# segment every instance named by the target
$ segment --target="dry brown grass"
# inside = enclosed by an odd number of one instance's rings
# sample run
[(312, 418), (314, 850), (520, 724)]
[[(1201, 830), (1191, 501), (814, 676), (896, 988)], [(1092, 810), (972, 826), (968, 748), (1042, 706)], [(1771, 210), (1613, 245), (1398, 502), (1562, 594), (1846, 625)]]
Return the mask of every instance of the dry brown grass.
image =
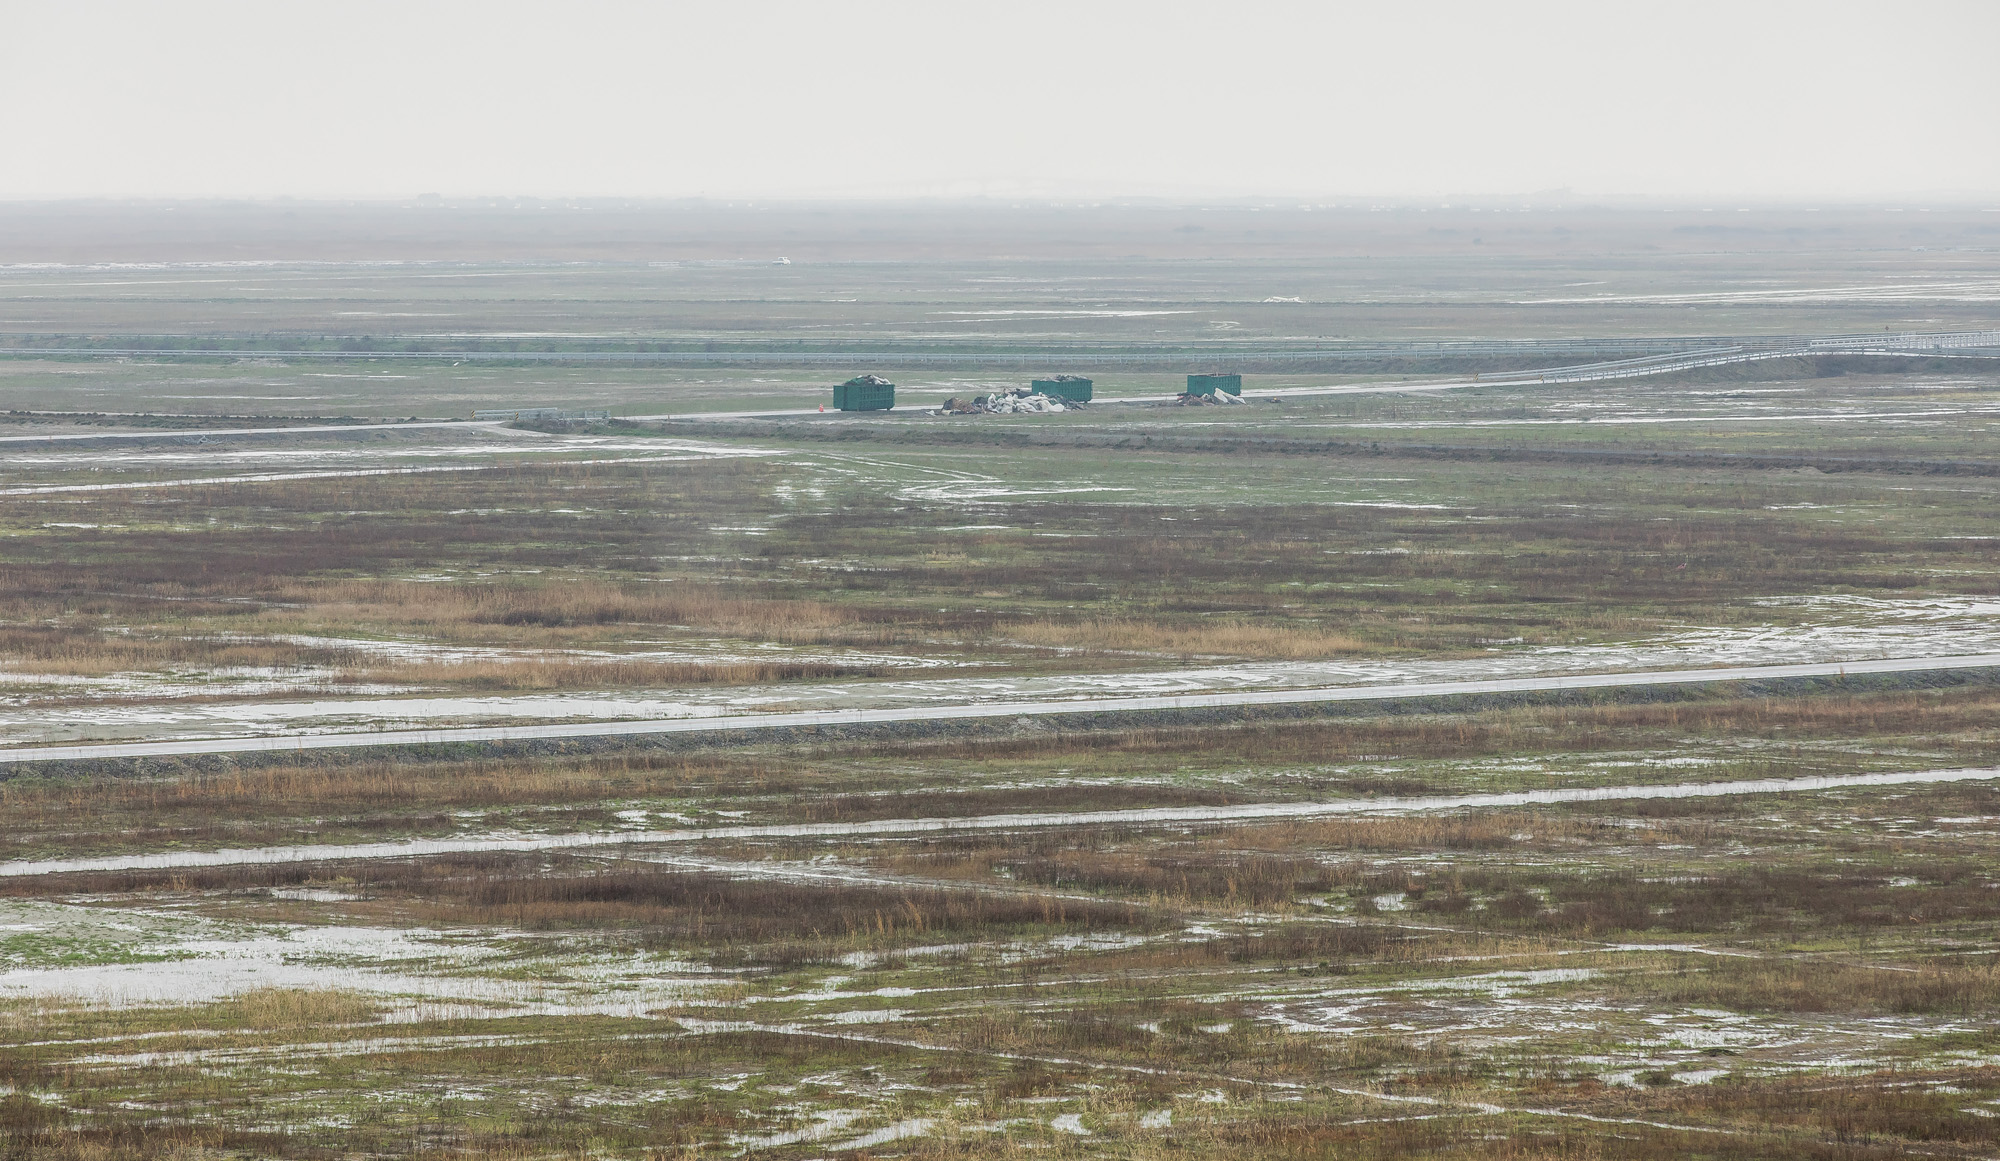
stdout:
[(1243, 800), (1245, 795), (1222, 788), (1088, 783), (991, 789), (974, 787), (963, 790), (932, 789), (878, 793), (806, 795), (787, 805), (786, 816), (806, 821), (833, 822), (889, 818), (960, 817), (994, 813), (1107, 809), (1144, 806), (1220, 806)]
[(526, 868), (485, 859), (464, 867), (446, 859), (380, 869), (368, 875), (369, 889), (407, 895), (416, 911), (437, 921), (503, 923), (527, 930), (644, 928), (649, 940), (709, 947), (788, 940), (853, 942), (974, 933), (987, 937), (1026, 927), (1129, 928), (1150, 926), (1155, 920), (1143, 911), (1119, 905), (919, 887), (894, 888), (857, 884), (793, 883), (674, 871), (635, 863), (612, 869), (521, 873)]
[[(1947, 690), (1848, 693), (1832, 692), (1783, 697), (1707, 697), (1699, 700), (1496, 708), (1472, 713), (1380, 716), (1262, 723), (1165, 726), (1098, 732), (1050, 732), (1018, 737), (883, 741), (842, 751), (869, 757), (940, 757), (998, 762), (1032, 760), (1119, 763), (1146, 770), (1157, 755), (1219, 762), (1321, 766), (1386, 760), (1449, 759), (1599, 751), (1641, 751), (1697, 738), (1762, 739), (1797, 746), (1801, 740), (1906, 738), (1969, 755), (2000, 753), (2000, 734), (1992, 726), (2000, 712), (2000, 691), (1986, 686)], [(1425, 783), (1356, 774), (1327, 781), (1351, 792), (1418, 794), (1442, 789)], [(1829, 767), (1842, 759), (1836, 754), (1816, 759)]]
[(678, 773), (685, 764), (672, 761), (659, 777), (627, 780), (595, 770), (553, 762), (516, 763), (486, 760), (438, 764), (434, 781), (423, 768), (387, 761), (355, 765), (278, 765), (164, 779), (102, 778), (0, 782), (0, 813), (12, 827), (66, 818), (74, 822), (93, 813), (110, 816), (130, 811), (169, 816), (191, 810), (236, 815), (300, 809), (385, 808), (416, 804), (457, 805), (504, 805), (589, 798), (633, 788), (672, 790), (685, 785)]
[(745, 758), (639, 752), (579, 758), (376, 761), (353, 764), (312, 762), (234, 769), (169, 778), (93, 777), (0, 781), (0, 827), (18, 852), (32, 848), (44, 833), (61, 853), (177, 842), (263, 845), (315, 838), (452, 830), (460, 823), (449, 811), (538, 806), (572, 825), (596, 827), (611, 822), (605, 799), (682, 796), (690, 793), (790, 791), (802, 775), (788, 764)]
[[(1326, 850), (1343, 851), (1489, 851), (1514, 849), (1524, 845), (1607, 837), (1601, 824), (1534, 811), (1512, 811), (1471, 816), (1419, 816), (1289, 821), (1234, 830), (1223, 841), (1234, 847), (1264, 851)], [(1620, 828), (1615, 837), (1621, 842), (1628, 841), (1631, 831)], [(1685, 840), (1686, 835), (1676, 834), (1672, 838)]]
[(324, 668), (355, 661), (350, 651), (278, 641), (185, 636), (163, 632), (113, 633), (94, 623), (73, 621), (68, 623), (0, 625), (0, 668), (22, 672), (74, 676), (99, 676), (188, 666), (273, 669)]
[(1625, 993), (1669, 1003), (1753, 1011), (1926, 1013), (1988, 1017), (2000, 1008), (2000, 966), (1990, 959), (1983, 963), (1930, 962), (1912, 968), (1859, 966), (1822, 960), (1723, 957), (1677, 974), (1619, 975), (1613, 985)]
[[(1418, 911), (1476, 925), (1581, 937), (1646, 932), (1725, 934), (1763, 937), (1814, 932), (1924, 927), (1945, 929), (2000, 921), (2000, 893), (1990, 887), (1990, 866), (1982, 859), (1946, 858), (1933, 851), (1905, 882), (1883, 867), (1766, 862), (1752, 867), (1733, 863), (1709, 868), (1676, 861), (1554, 872), (1538, 866), (1458, 866), (1430, 876), (1410, 888)], [(1373, 891), (1401, 890), (1400, 876), (1386, 876)]]
[(259, 1029), (316, 1027), (372, 1021), (381, 1009), (379, 1002), (362, 996), (333, 989), (266, 987), (246, 992), (232, 1002), (240, 1011), (243, 1025)]
[(1191, 624), (1138, 619), (1106, 619), (1064, 620), (1054, 618), (1007, 625), (1003, 631), (1005, 638), (1042, 647), (1099, 652), (1166, 654), (1185, 656), (1224, 656), (1287, 660), (1320, 658), (1381, 651), (1379, 647), (1358, 638), (1317, 627), (1261, 624), (1238, 620)]
[[(614, 653), (631, 651), (631, 640), (722, 639), (789, 645), (923, 643), (935, 635), (928, 624), (904, 626), (898, 617), (731, 576), (735, 569), (696, 567), (662, 575), (656, 557), (707, 559), (715, 519), (762, 517), (772, 472), (753, 464), (729, 463), (689, 468), (596, 472), (543, 465), (418, 484), (393, 477), (316, 487), (289, 483), (191, 490), (158, 496), (110, 495), (91, 501), (96, 516), (124, 530), (96, 530), (70, 541), (62, 529), (45, 528), (0, 564), (0, 667), (85, 677), (140, 671), (249, 668), (330, 671), (326, 685), (366, 681), (486, 689), (562, 689), (785, 681), (875, 673), (872, 666), (729, 655), (660, 662), (612, 657), (485, 657), (460, 664), (387, 659), (377, 650), (281, 640), (285, 637), (393, 638), (524, 652), (582, 647)], [(557, 517), (543, 513), (551, 495), (604, 502)], [(468, 578), (418, 582), (393, 577), (438, 569)]]
[(688, 629), (724, 636), (788, 644), (821, 643), (833, 631), (859, 622), (857, 611), (821, 600), (758, 598), (710, 584), (619, 582), (566, 576), (552, 582), (432, 583), (358, 579), (286, 580), (261, 595), (267, 600), (302, 606), (333, 622), (404, 626), (447, 641), (462, 639), (473, 626), (489, 637), (493, 626), (573, 630), (612, 625), (653, 630)]
[(1806, 1130), (1825, 1140), (1856, 1143), (1897, 1141), (1988, 1147), (2000, 1138), (2000, 1120), (1971, 1112), (1965, 1107), (1981, 1095), (2000, 1088), (2000, 1070), (1986, 1067), (1948, 1070), (1888, 1071), (1838, 1081), (1824, 1077), (1734, 1078), (1731, 1083), (1627, 1091), (1620, 1096), (1636, 1114)]
[[(1150, 929), (1161, 921), (1150, 910), (1125, 904), (940, 887), (786, 881), (681, 871), (644, 863), (621, 864), (496, 852), (379, 862), (253, 865), (189, 869), (65, 873), (32, 881), (0, 880), (0, 893), (16, 895), (250, 892), (309, 884), (332, 885), (363, 898), (342, 905), (344, 912), (365, 920), (438, 925), (503, 925), (530, 932), (621, 931), (647, 945), (674, 946), (721, 954), (750, 945), (792, 943), (870, 946), (876, 941), (945, 935), (1005, 936), (1023, 928), (1103, 930)], [(275, 1012), (348, 1002), (337, 996), (272, 994), (265, 1010)]]
[[(745, 598), (709, 588), (584, 580), (549, 584), (446, 584), (342, 580), (288, 583), (259, 597), (266, 605), (175, 610), (176, 620), (162, 622), (154, 609), (124, 625), (108, 625), (109, 609), (94, 613), (23, 607), (14, 611), (36, 622), (0, 625), (0, 665), (27, 672), (88, 676), (178, 668), (332, 669), (328, 684), (374, 682), (454, 686), (473, 689), (575, 689), (782, 681), (877, 674), (879, 667), (777, 657), (658, 660), (532, 652), (582, 644), (615, 651), (636, 634), (651, 640), (690, 636), (788, 644), (882, 644), (884, 632), (862, 625), (854, 612), (818, 601)], [(446, 661), (389, 659), (369, 648), (283, 640), (284, 636), (343, 636), (408, 638), (426, 643), (506, 648), (509, 654)]]
[[(661, 629), (793, 644), (865, 644), (920, 649), (1008, 642), (1109, 653), (1309, 658), (1385, 649), (1464, 651), (1492, 636), (1542, 641), (1637, 635), (1678, 623), (1727, 623), (1743, 597), (1842, 588), (1872, 591), (1986, 586), (1984, 546), (1799, 520), (1729, 494), (1705, 496), (1728, 511), (1639, 520), (1618, 505), (1550, 517), (1544, 496), (1492, 498), (1502, 520), (1472, 524), (1454, 515), (1295, 504), (1232, 507), (1221, 520), (1208, 511), (1075, 503), (1040, 505), (1037, 519), (1063, 538), (1035, 538), (1016, 530), (979, 535), (950, 560), (933, 557), (934, 526), (963, 517), (957, 510), (860, 497), (799, 521), (771, 494), (781, 468), (740, 461), (696, 466), (520, 466), (450, 478), (372, 478), (101, 495), (63, 510), (100, 529), (33, 528), (0, 563), (0, 624), (49, 626), (95, 638), (104, 627), (132, 627), (161, 642), (119, 659), (100, 641), (0, 647), (0, 658), (43, 655), (80, 673), (221, 657), (228, 644), (170, 645), (167, 638), (214, 638), (222, 632), (400, 633), (444, 641), (539, 646)], [(1014, 625), (980, 612), (997, 595), (1031, 603), (1046, 619)], [(748, 542), (728, 527), (777, 518), (770, 536)], [(462, 578), (421, 584), (391, 579), (416, 572)], [(552, 674), (525, 687), (561, 687), (575, 678)], [(301, 664), (279, 652), (254, 658), (258, 663)], [(1633, 502), (1659, 502), (1624, 484)], [(870, 568), (825, 567), (858, 559)]]
[(1001, 879), (1067, 893), (1095, 893), (1173, 907), (1216, 904), (1281, 909), (1301, 893), (1326, 891), (1362, 882), (1367, 872), (1354, 864), (1335, 864), (1306, 855), (1238, 851), (1219, 838), (1174, 842), (1162, 849), (1142, 838), (1127, 836), (1130, 846), (1102, 832), (1047, 832), (1008, 840), (985, 837), (952, 839), (908, 847), (876, 858), (876, 864), (897, 874), (960, 880)]
[(397, 684), (482, 691), (593, 690), (663, 689), (708, 684), (741, 685), (789, 682), (844, 677), (879, 677), (889, 671), (883, 667), (808, 661), (668, 661), (565, 658), (560, 656), (516, 661), (440, 662), (390, 665), (362, 664), (342, 674), (342, 682)]

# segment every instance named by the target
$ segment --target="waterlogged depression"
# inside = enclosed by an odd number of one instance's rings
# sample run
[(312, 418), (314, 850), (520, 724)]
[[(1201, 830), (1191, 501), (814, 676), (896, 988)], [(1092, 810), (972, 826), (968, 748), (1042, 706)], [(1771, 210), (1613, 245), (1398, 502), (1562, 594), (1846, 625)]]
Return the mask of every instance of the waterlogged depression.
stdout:
[[(2000, 1145), (1991, 861), (2000, 755), (1990, 728), (2000, 631), (1989, 551), (1994, 367), (1883, 328), (1989, 328), (1995, 279), (1960, 269), (1980, 226), (1945, 214), (1671, 217), (1672, 231), (1587, 225), (1573, 263), (1498, 251), (1452, 266), (1435, 211), (1363, 221), (1389, 245), (1367, 261), (1231, 262), (1227, 214), (1143, 263), (718, 261), (55, 267), (4, 277), (34, 334), (323, 335), (327, 318), (392, 345), (488, 347), (489, 360), (12, 360), (0, 481), (13, 586), (1, 704), (0, 934), (10, 1130), (48, 1147), (396, 1156), (431, 1152), (786, 1157), (872, 1152), (1087, 1156), (1712, 1152), (1787, 1160), (1833, 1149), (1985, 1157)], [(952, 419), (909, 414), (947, 396), (1019, 385), (934, 352), (960, 351), (1303, 350), (1304, 334), (1353, 335), (1298, 372), (1252, 371), (1246, 406)], [(801, 342), (925, 353), (890, 416), (819, 415), (832, 370), (746, 372), (610, 360), (527, 364), (500, 350)], [(514, 403), (643, 411), (815, 408), (731, 425), (526, 432), (498, 424), (229, 432), (224, 418), (132, 418), (215, 430), (113, 431), (119, 411), (183, 405), (269, 412), (456, 415)], [(1908, 347), (1910, 365), (1721, 338), (1744, 330)], [(1180, 377), (1106, 363), (1096, 398), (1166, 397)], [(1246, 730), (1147, 729), (1176, 704), (1259, 721)], [(304, 750), (440, 737), (469, 744), (318, 762)], [(35, 742), (110, 741), (72, 765), (32, 768)], [(1292, 724), (1290, 706), (1338, 700), (1363, 712)], [(732, 716), (756, 748), (712, 750), (707, 732)], [(601, 753), (604, 734), (650, 735), (662, 750)], [(1787, 258), (1793, 226), (1833, 241)], [(288, 755), (233, 772), (230, 752)]]
[(633, 1017), (699, 993), (728, 979), (671, 959), (629, 953), (544, 955), (535, 979), (516, 979), (523, 934), (489, 929), (451, 931), (316, 924), (250, 924), (223, 922), (167, 910), (9, 901), (0, 904), (0, 998), (53, 998), (114, 1006), (205, 1003), (260, 989), (333, 989), (379, 997), (408, 1017), (592, 1014)]
[[(268, 989), (328, 990), (368, 998), (381, 1024), (539, 1016), (648, 1017), (666, 1009), (780, 1006), (791, 1022), (758, 1029), (871, 1041), (881, 1033), (846, 1029), (919, 1021), (981, 991), (978, 986), (858, 987), (850, 974), (826, 974), (811, 987), (732, 997), (739, 976), (659, 955), (552, 951), (507, 929), (440, 930), (328, 924), (241, 924), (165, 909), (18, 901), (0, 904), (0, 998), (117, 1008), (205, 1004)], [(1685, 1007), (1662, 1011), (1576, 992), (1614, 973), (1656, 971), (1658, 957), (1686, 950), (1671, 945), (1630, 944), (1574, 950), (1603, 966), (1487, 969), (1451, 958), (1406, 964), (1395, 979), (1362, 984), (1253, 978), (1193, 998), (1238, 1009), (1252, 1021), (1288, 1031), (1342, 1037), (1392, 1031), (1411, 1038), (1492, 1047), (1554, 1035), (1579, 1039), (1589, 1051), (1577, 1059), (1612, 1084), (1634, 1084), (1640, 1071), (1680, 1067), (1679, 1083), (1706, 1083), (1729, 1071), (1694, 1067), (1718, 1054), (1756, 1053), (1762, 1073), (1824, 1067), (1831, 1056), (1865, 1068), (1880, 1040), (1937, 1030), (1921, 1019), (1795, 1019)], [(904, 950), (902, 958), (942, 954), (1008, 963), (1052, 954), (1116, 953), (1151, 943), (1200, 942), (1226, 933), (1198, 924), (1153, 936), (1068, 938), (1028, 945), (976, 943)], [(270, 1055), (264, 1048), (194, 1048), (88, 1057), (92, 1063), (221, 1066)], [(680, 1017), (681, 1025), (699, 1033), (752, 1028), (751, 1023)], [(832, 1134), (810, 1131), (741, 1139), (753, 1147), (772, 1147)], [(396, 1039), (348, 1043), (342, 1051), (361, 1052), (414, 1045)], [(1202, 1031), (1221, 1036), (1235, 1026), (1227, 1021)], [(836, 1129), (848, 1122), (830, 1117), (817, 1128)]]

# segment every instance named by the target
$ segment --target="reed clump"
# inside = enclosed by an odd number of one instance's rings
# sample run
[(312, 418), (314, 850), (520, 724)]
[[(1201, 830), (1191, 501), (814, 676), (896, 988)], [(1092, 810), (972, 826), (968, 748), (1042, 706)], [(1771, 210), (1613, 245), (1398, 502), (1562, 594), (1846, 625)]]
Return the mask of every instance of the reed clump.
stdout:
[(818, 599), (758, 597), (708, 584), (623, 582), (583, 577), (562, 577), (554, 580), (469, 583), (430, 583), (358, 578), (289, 579), (261, 594), (270, 601), (306, 606), (329, 620), (404, 626), (431, 631), (450, 641), (475, 626), (568, 630), (614, 625), (655, 629), (691, 629), (733, 637), (789, 644), (821, 642), (831, 631), (862, 621), (859, 611)]
[(1724, 958), (1703, 966), (1703, 970), (1675, 974), (1620, 977), (1622, 988), (1657, 1001), (1737, 1010), (1812, 1013), (1865, 1012), (1972, 1016), (1989, 1016), (2000, 1008), (2000, 969), (1993, 960), (1977, 964), (1927, 962), (1914, 967), (1872, 967), (1822, 960)]
[(354, 762), (303, 760), (156, 777), (80, 776), (57, 778), (16, 778), (0, 782), (0, 823), (20, 833), (44, 825), (63, 825), (73, 834), (84, 821), (111, 830), (138, 824), (181, 826), (287, 817), (300, 809), (313, 812), (320, 827), (326, 827), (328, 812), (362, 822), (375, 812), (417, 809), (599, 803), (609, 797), (795, 793), (806, 775), (790, 761), (730, 754), (677, 754), (641, 751), (577, 757), (561, 756), (527, 760), (491, 757), (428, 759), (401, 757)]
[[(1536, 868), (1460, 867), (1428, 879), (1415, 905), (1419, 911), (1480, 925), (1569, 936), (1591, 937), (1622, 932), (1723, 933), (1762, 936), (1815, 932), (1990, 923), (2000, 918), (2000, 894), (1991, 887), (1989, 867), (1932, 857), (1919, 869), (1920, 879), (1844, 868), (1728, 865), (1714, 868), (1659, 867), (1648, 872), (1624, 870), (1553, 873)], [(1387, 874), (1359, 888), (1363, 893), (1401, 889), (1405, 876)]]
[(376, 884), (421, 894), (420, 912), (458, 921), (505, 923), (528, 930), (563, 930), (599, 927), (647, 929), (654, 940), (707, 946), (825, 938), (847, 941), (970, 933), (994, 934), (1034, 926), (1118, 929), (1149, 927), (1153, 918), (1140, 910), (1116, 904), (918, 887), (892, 889), (874, 886), (805, 884), (636, 868), (582, 874), (440, 880), (425, 873), (408, 882)]
[(252, 990), (237, 997), (233, 1002), (245, 1026), (262, 1029), (310, 1027), (370, 1022), (377, 1018), (381, 1009), (380, 1001), (341, 990), (285, 987), (266, 987)]
[(1010, 625), (1004, 632), (1009, 639), (1042, 647), (1087, 653), (1136, 653), (1187, 657), (1217, 656), (1296, 660), (1311, 659), (1382, 651), (1378, 645), (1315, 625), (1260, 624), (1242, 620), (1189, 624), (1137, 619), (1093, 619), (1071, 620), (1051, 618)]
[(1733, 1077), (1726, 1083), (1677, 1087), (1672, 1091), (1631, 1092), (1626, 1098), (1634, 1112), (1650, 1115), (1693, 1116), (1706, 1121), (1803, 1129), (1832, 1141), (1857, 1144), (1885, 1141), (1924, 1142), (1978, 1147), (2000, 1141), (2000, 1120), (1968, 1110), (1968, 1093), (1990, 1093), (2000, 1088), (2000, 1070), (1989, 1068), (1928, 1070), (1916, 1075), (1900, 1071), (1859, 1076), (1843, 1083), (1816, 1076), (1776, 1078)]
[(1009, 878), (1061, 890), (1082, 891), (1112, 895), (1131, 894), (1185, 903), (1198, 902), (1264, 907), (1292, 903), (1301, 893), (1329, 891), (1357, 879), (1354, 869), (1330, 866), (1312, 859), (1266, 855), (1197, 857), (1133, 852), (1076, 852), (1038, 858), (1004, 860), (1001, 864)]
[(1088, 784), (953, 790), (932, 789), (865, 794), (821, 794), (802, 799), (794, 815), (813, 822), (859, 821), (880, 818), (960, 817), (992, 813), (1108, 809), (1143, 806), (1218, 806), (1241, 800), (1243, 795), (1219, 788), (1150, 785)]

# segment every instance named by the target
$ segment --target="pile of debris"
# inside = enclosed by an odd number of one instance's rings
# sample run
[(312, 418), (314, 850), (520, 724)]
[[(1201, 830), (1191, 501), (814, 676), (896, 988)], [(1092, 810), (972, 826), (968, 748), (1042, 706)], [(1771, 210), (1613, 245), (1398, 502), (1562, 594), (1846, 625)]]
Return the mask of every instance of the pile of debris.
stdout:
[(945, 415), (989, 414), (1050, 414), (1083, 409), (1084, 405), (1079, 402), (1037, 393), (1030, 388), (1015, 388), (982, 396), (949, 398), (934, 414)]
[(1211, 394), (1188, 392), (1177, 396), (1174, 405), (1184, 406), (1228, 405), (1241, 404), (1245, 401), (1241, 396), (1218, 390)]

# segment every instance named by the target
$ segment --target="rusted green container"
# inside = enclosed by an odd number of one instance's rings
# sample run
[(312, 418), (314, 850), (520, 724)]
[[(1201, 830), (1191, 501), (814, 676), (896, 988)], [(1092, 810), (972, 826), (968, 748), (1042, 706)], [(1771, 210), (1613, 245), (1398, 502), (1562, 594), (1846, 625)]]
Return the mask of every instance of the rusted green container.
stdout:
[(1219, 390), (1231, 395), (1241, 396), (1242, 392), (1242, 376), (1238, 374), (1189, 374), (1187, 378), (1187, 386), (1186, 393), (1192, 395), (1213, 395)]

